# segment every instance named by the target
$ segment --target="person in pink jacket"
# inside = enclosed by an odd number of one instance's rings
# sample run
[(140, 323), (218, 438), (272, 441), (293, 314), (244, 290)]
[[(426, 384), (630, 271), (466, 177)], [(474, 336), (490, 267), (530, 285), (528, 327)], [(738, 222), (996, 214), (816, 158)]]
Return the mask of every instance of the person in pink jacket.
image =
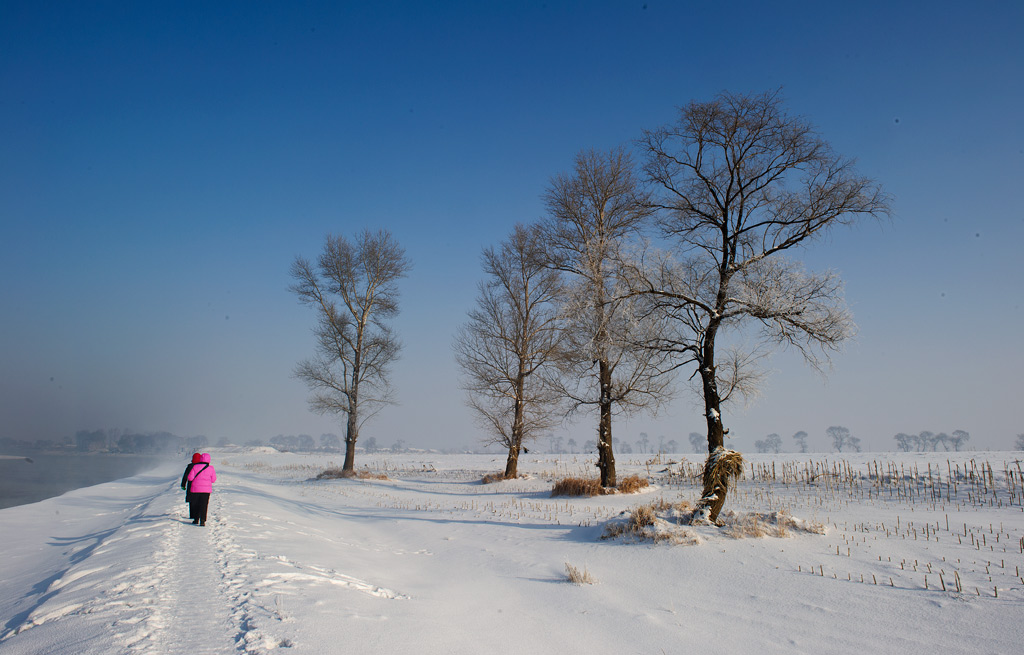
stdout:
[(193, 524), (205, 526), (206, 522), (210, 496), (213, 488), (213, 484), (216, 480), (216, 473), (211, 464), (211, 457), (209, 453), (203, 453), (200, 457), (200, 463), (194, 465), (188, 473), (187, 478), (190, 483), (189, 488), (192, 496)]

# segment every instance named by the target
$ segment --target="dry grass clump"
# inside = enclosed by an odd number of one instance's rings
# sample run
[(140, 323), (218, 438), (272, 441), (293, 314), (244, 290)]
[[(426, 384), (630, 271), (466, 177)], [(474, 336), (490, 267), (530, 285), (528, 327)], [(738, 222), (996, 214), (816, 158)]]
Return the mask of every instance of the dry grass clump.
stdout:
[(481, 480), (481, 484), (490, 484), (502, 481), (505, 479), (503, 471), (496, 473), (491, 473), (485, 474)]
[(746, 514), (733, 521), (727, 521), (724, 530), (725, 534), (735, 539), (750, 538), (761, 538), (766, 536), (785, 537), (789, 535), (784, 526), (777, 524), (773, 526), (756, 514)]
[(605, 490), (601, 485), (599, 479), (594, 478), (590, 479), (571, 477), (567, 477), (556, 482), (551, 493), (551, 497), (560, 496), (570, 496), (591, 497), (605, 494)]
[(652, 541), (656, 543), (668, 543), (678, 545), (695, 545), (703, 542), (698, 534), (682, 526), (679, 521), (670, 522), (658, 516), (659, 512), (679, 516), (680, 505), (667, 504), (663, 499), (659, 502), (639, 506), (628, 512), (623, 512), (618, 519), (613, 520), (606, 525), (602, 539), (627, 538), (639, 541)]
[(705, 463), (702, 478), (703, 485), (702, 496), (693, 517), (694, 524), (706, 524), (710, 523), (719, 524), (719, 515), (724, 505), (730, 483), (740, 479), (743, 474), (744, 459), (740, 453), (723, 447), (717, 447), (708, 457)]
[(638, 529), (649, 526), (654, 525), (657, 516), (653, 508), (649, 505), (644, 505), (638, 507), (631, 512), (631, 523)]
[(631, 522), (616, 521), (607, 523), (601, 536), (601, 540), (614, 539), (625, 535), (632, 534), (630, 530)]
[(708, 457), (703, 473), (703, 483), (705, 490), (721, 487), (727, 489), (730, 482), (740, 479), (743, 474), (744, 459), (739, 452), (719, 447)]
[(387, 474), (371, 472), (369, 469), (358, 471), (347, 471), (337, 468), (326, 469), (317, 475), (315, 479), (319, 480), (330, 479), (347, 479), (349, 478), (360, 479), (388, 480)]
[(556, 482), (550, 496), (580, 496), (587, 497), (617, 493), (634, 493), (649, 486), (648, 480), (637, 475), (631, 475), (621, 480), (615, 489), (607, 489), (601, 486), (599, 478), (587, 478), (567, 477)]
[(596, 581), (585, 567), (582, 572), (577, 568), (567, 562), (565, 565), (568, 577), (568, 581), (574, 584), (580, 585), (585, 584), (595, 584)]
[(688, 500), (681, 500), (674, 503), (668, 501), (663, 497), (661, 497), (649, 504), (655, 511), (661, 513), (670, 512), (674, 512), (678, 514), (692, 514), (694, 507)]
[(634, 493), (649, 486), (648, 480), (639, 476), (634, 474), (622, 479), (617, 486), (618, 493)]

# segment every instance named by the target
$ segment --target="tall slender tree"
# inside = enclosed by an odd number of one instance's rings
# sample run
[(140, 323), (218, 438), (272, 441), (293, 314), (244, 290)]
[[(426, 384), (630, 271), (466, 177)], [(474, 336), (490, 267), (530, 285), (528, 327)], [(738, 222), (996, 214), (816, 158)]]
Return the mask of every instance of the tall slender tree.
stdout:
[(400, 343), (387, 322), (399, 312), (397, 282), (412, 268), (403, 250), (387, 230), (372, 232), (367, 230), (351, 241), (341, 236), (327, 235), (323, 251), (315, 265), (298, 256), (290, 269), (295, 282), (290, 288), (302, 303), (312, 307), (316, 314), (316, 355), (297, 364), (294, 375), (306, 383), (312, 392), (310, 408), (319, 414), (341, 414), (346, 416), (344, 473), (354, 474), (354, 458), (360, 427), (394, 399), (388, 376), (390, 364), (398, 358)]
[(966, 444), (966, 442), (970, 440), (970, 435), (967, 431), (958, 429), (953, 431), (951, 437), (951, 442), (955, 451), (960, 451)]
[(543, 197), (547, 209), (542, 228), (552, 267), (569, 275), (563, 313), (567, 321), (563, 367), (563, 392), (570, 401), (570, 412), (593, 406), (598, 412), (597, 446), (601, 485), (609, 487), (617, 484), (612, 433), (612, 414), (656, 407), (671, 391), (663, 354), (635, 346), (644, 331), (652, 331), (652, 318), (636, 311), (637, 302), (624, 294), (621, 261), (652, 212), (628, 153), (620, 148), (607, 152), (585, 151), (576, 155), (574, 172), (553, 177)]
[(467, 402), (490, 435), (489, 440), (504, 446), (508, 453), (504, 478), (516, 478), (519, 457), (525, 443), (558, 424), (559, 397), (551, 381), (561, 335), (561, 325), (556, 302), (561, 289), (561, 275), (545, 265), (539, 228), (517, 225), (510, 236), (497, 248), (485, 248), (482, 259), (486, 278), (481, 284), (476, 306), (469, 314), (468, 321), (459, 329), (453, 346), (457, 361), (463, 372), (463, 387), (467, 392)]

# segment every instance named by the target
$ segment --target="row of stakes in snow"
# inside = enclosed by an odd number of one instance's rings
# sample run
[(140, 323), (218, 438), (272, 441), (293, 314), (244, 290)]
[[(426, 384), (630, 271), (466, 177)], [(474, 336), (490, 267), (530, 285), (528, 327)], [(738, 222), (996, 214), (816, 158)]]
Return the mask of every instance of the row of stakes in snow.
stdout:
[[(898, 574), (844, 572), (848, 582), (963, 594), (969, 588), (978, 597), (986, 587), (990, 598), (1000, 598), (1000, 590), (1024, 593), (1024, 577), (1020, 576), (1024, 553), (1024, 536), (993, 521), (983, 525), (971, 525), (966, 521), (950, 521), (949, 512), (975, 512), (1010, 517), (1005, 512), (1024, 512), (1024, 483), (1019, 460), (1003, 464), (998, 470), (986, 461), (970, 460), (966, 462), (945, 461), (946, 467), (892, 462), (871, 461), (859, 469), (844, 461), (764, 462), (751, 464), (745, 491), (754, 501), (771, 503), (804, 501), (811, 508), (825, 509), (833, 503), (858, 503), (870, 507), (899, 505), (916, 514), (925, 513), (939, 517), (907, 522), (897, 513), (895, 526), (883, 523), (831, 524), (844, 544), (830, 544), (832, 556), (854, 558), (857, 548), (882, 548), (886, 540), (929, 543), (929, 552), (948, 549), (947, 554), (939, 556), (940, 565), (915, 559), (878, 555), (876, 564), (900, 569)], [(829, 572), (825, 564), (810, 566), (798, 565), (797, 571), (841, 580), (841, 567)], [(918, 587), (907, 573), (920, 574)], [(973, 578), (971, 586), (964, 585), (963, 575)], [(906, 583), (897, 584), (896, 575)], [(1008, 564), (1010, 557), (1020, 561)]]

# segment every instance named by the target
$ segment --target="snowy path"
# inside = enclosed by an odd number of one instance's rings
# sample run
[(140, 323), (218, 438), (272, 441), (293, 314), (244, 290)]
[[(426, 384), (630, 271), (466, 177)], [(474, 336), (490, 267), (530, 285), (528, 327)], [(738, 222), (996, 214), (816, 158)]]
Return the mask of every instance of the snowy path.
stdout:
[[(41, 643), (78, 653), (107, 652), (112, 645), (124, 653), (209, 653), (256, 652), (288, 644), (287, 639), (267, 638), (255, 626), (259, 617), (275, 616), (252, 602), (252, 574), (245, 569), (248, 559), (233, 540), (230, 528), (213, 517), (223, 516), (223, 491), (211, 498), (210, 521), (205, 527), (191, 525), (181, 493), (161, 469), (138, 493), (143, 502), (128, 497), (101, 511), (72, 519), (65, 532), (76, 535), (86, 523), (90, 530), (78, 537), (51, 536), (45, 545), (15, 538), (9, 549), (11, 556), (48, 550), (54, 571), (35, 581), (9, 580), (9, 587), (31, 590), (13, 601), (23, 605), (0, 634), (0, 653), (40, 653)], [(87, 489), (48, 502), (65, 506), (64, 515), (82, 510), (77, 494), (89, 497)], [(12, 516), (33, 523), (32, 505), (6, 511), (5, 525)], [(102, 485), (109, 492), (120, 487), (132, 492), (130, 481)]]
[[(230, 637), (240, 632), (230, 610), (234, 600), (225, 584), (226, 574), (224, 562), (219, 560), (214, 546), (223, 530), (214, 523), (207, 527), (193, 526), (182, 511), (182, 518), (175, 521), (160, 537), (160, 545), (155, 554), (154, 581), (155, 601), (147, 621), (152, 632), (147, 637), (148, 645), (154, 650), (164, 649), (168, 652), (223, 653), (235, 647)], [(208, 635), (223, 636), (223, 639), (211, 640)]]

